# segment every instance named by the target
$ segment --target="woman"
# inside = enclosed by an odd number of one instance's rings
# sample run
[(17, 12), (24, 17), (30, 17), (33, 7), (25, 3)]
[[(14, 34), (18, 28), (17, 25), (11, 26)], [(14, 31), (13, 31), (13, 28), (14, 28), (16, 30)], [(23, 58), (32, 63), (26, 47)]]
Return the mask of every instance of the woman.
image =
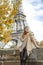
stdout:
[(21, 36), (20, 41), (21, 39), (22, 44), (19, 48), (20, 53), (20, 57), (21, 65), (25, 65), (26, 64), (26, 60), (28, 54), (28, 57), (32, 49), (32, 41), (36, 48), (39, 48), (38, 44), (37, 44), (33, 34), (29, 29), (27, 25), (24, 29), (24, 31)]

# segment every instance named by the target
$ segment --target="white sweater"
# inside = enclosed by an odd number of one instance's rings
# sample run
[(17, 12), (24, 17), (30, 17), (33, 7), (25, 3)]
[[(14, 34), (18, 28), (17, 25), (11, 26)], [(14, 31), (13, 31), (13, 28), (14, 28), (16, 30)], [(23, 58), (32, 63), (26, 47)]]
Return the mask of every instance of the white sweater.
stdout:
[(24, 48), (25, 46), (27, 50), (27, 54), (29, 55), (32, 49), (32, 43), (36, 43), (37, 45), (36, 40), (32, 32), (30, 30), (30, 32), (26, 34), (24, 40), (21, 35), (21, 40), (22, 44), (19, 48), (20, 53)]

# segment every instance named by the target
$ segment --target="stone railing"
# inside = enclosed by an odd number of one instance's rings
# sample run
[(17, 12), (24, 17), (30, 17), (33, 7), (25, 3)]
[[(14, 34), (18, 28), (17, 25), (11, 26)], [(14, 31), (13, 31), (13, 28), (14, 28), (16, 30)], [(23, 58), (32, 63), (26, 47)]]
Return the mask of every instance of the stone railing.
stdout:
[[(12, 54), (14, 50), (10, 50), (8, 51), (7, 49), (7, 52), (5, 51), (2, 52), (2, 50), (0, 50), (0, 65), (20, 65), (20, 59), (19, 50), (18, 52), (17, 50), (15, 55), (13, 54)], [(26, 61), (26, 65), (43, 65), (43, 48), (39, 48), (41, 49), (33, 49), (31, 54), (30, 55), (27, 59)], [(3, 54), (2, 55), (2, 53), (3, 53)], [(7, 54), (6, 55), (6, 53), (7, 53)]]

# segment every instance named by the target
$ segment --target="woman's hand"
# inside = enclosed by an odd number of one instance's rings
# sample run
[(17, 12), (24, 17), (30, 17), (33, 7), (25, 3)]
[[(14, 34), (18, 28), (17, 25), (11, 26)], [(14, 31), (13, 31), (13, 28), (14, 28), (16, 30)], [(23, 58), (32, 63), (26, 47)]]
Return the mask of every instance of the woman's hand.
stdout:
[(37, 47), (35, 48), (41, 48), (40, 45), (39, 41), (37, 44)]
[(36, 48), (40, 48), (39, 44), (38, 46), (37, 44)]

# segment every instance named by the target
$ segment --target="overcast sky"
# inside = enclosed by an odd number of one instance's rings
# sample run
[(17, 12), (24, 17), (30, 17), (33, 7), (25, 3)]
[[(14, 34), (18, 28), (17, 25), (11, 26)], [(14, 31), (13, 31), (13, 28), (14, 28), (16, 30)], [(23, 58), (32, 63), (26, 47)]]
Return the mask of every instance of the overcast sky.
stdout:
[(28, 24), (30, 28), (34, 33), (36, 38), (38, 41), (43, 40), (43, 0), (23, 0), (23, 4), (24, 14), (26, 15), (26, 19)]

